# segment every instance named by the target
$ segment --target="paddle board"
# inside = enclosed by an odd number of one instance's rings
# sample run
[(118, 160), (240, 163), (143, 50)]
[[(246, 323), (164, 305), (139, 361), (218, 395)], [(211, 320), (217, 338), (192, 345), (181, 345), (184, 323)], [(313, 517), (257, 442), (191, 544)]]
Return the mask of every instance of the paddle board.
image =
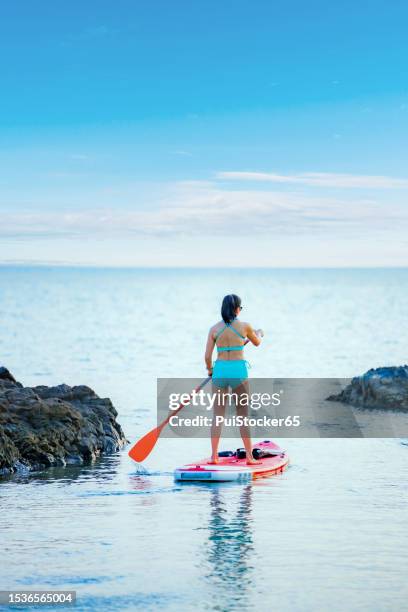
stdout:
[[(227, 482), (231, 481), (244, 482), (248, 482), (254, 479), (269, 476), (283, 472), (289, 463), (289, 459), (285, 451), (280, 448), (277, 444), (269, 440), (265, 440), (254, 445), (253, 450), (258, 449), (261, 455), (267, 454), (270, 456), (261, 456), (261, 464), (247, 465), (246, 458), (239, 458), (239, 453), (231, 451), (229, 456), (219, 456), (219, 464), (211, 464), (209, 458), (179, 467), (174, 472), (174, 477), (176, 481)], [(225, 451), (219, 455), (224, 455), (229, 452)]]

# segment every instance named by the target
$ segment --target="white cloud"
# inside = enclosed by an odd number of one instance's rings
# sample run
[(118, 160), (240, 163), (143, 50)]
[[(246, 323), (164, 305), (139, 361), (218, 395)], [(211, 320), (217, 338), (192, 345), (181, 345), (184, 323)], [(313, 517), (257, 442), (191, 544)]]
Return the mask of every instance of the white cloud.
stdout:
[(403, 204), (378, 202), (368, 198), (336, 198), (323, 195), (317, 197), (290, 191), (236, 190), (222, 188), (215, 183), (203, 181), (188, 181), (169, 185), (166, 190), (154, 203), (147, 206), (137, 200), (133, 208), (121, 207), (120, 202), (108, 207), (77, 211), (18, 213), (3, 213), (0, 234), (2, 238), (30, 239), (47, 237), (51, 238), (83, 236), (164, 236), (186, 235), (193, 236), (265, 236), (314, 235), (326, 232), (328, 237), (351, 234), (366, 235), (373, 231), (391, 231), (400, 230), (408, 225), (408, 210)]
[(263, 182), (281, 183), (283, 184), (288, 183), (312, 186), (342, 188), (392, 189), (396, 189), (400, 188), (404, 189), (408, 188), (408, 179), (390, 177), (386, 176), (354, 175), (350, 174), (324, 173), (310, 172), (288, 175), (283, 175), (274, 173), (260, 172), (234, 171), (216, 172), (216, 178), (224, 180), (254, 181)]

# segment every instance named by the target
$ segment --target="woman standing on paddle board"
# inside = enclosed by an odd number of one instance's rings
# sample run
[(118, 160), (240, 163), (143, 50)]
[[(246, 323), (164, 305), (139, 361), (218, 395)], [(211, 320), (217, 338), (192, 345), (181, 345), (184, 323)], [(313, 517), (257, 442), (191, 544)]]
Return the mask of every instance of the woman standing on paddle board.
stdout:
[[(256, 346), (260, 345), (264, 332), (260, 329), (254, 330), (250, 324), (239, 320), (238, 317), (242, 310), (241, 300), (237, 295), (231, 294), (224, 297), (221, 309), (222, 320), (215, 324), (209, 331), (205, 354), (205, 361), (209, 376), (212, 376), (214, 393), (222, 389), (226, 394), (231, 389), (237, 396), (237, 415), (245, 417), (248, 411), (247, 405), (240, 405), (240, 397), (244, 394), (249, 394), (248, 371), (248, 365), (243, 353), (244, 344), (249, 341)], [(222, 426), (216, 424), (216, 417), (225, 415), (226, 403), (221, 392), (220, 402), (214, 405), (214, 416), (211, 431), (212, 454), (211, 463), (218, 463), (218, 449)], [(246, 450), (247, 464), (253, 464), (261, 463), (252, 457), (252, 445), (249, 428), (241, 425), (240, 432)], [(212, 361), (212, 355), (215, 347), (217, 347), (218, 356), (213, 368)]]

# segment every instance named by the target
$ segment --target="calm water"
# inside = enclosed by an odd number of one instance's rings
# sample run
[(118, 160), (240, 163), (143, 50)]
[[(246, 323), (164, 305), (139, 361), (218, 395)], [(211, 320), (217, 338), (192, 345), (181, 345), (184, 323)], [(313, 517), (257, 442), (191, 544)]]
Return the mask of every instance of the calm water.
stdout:
[[(408, 447), (398, 440), (282, 440), (292, 459), (291, 468), (282, 475), (249, 485), (180, 485), (173, 482), (171, 471), (177, 464), (209, 454), (207, 440), (162, 440), (146, 463), (147, 475), (138, 475), (126, 452), (104, 459), (92, 467), (51, 470), (19, 481), (9, 480), (0, 484), (2, 563), (0, 589), (77, 589), (79, 610), (241, 610), (272, 606), (282, 611), (304, 610), (398, 610), (406, 607), (408, 554)], [(154, 424), (156, 377), (203, 375), (202, 356), (207, 329), (218, 317), (218, 305), (223, 294), (234, 291), (243, 296), (243, 317), (267, 333), (262, 349), (247, 348), (253, 376), (352, 376), (374, 366), (406, 363), (407, 354), (408, 271), (164, 271), (37, 269), (0, 268), (0, 359), (24, 384), (86, 384), (113, 400), (128, 438), (134, 441)], [(234, 447), (234, 441), (228, 440), (223, 447)]]

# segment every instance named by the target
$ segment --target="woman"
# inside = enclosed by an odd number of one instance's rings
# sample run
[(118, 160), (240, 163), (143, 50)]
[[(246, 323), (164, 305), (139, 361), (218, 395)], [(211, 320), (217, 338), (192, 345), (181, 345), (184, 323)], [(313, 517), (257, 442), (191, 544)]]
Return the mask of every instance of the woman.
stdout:
[[(223, 389), (227, 394), (230, 387), (237, 396), (237, 416), (247, 416), (248, 407), (240, 404), (240, 396), (249, 394), (248, 373), (248, 363), (244, 360), (243, 349), (247, 339), (258, 347), (264, 334), (261, 329), (254, 330), (250, 324), (240, 321), (238, 317), (242, 310), (241, 299), (236, 295), (232, 294), (224, 297), (221, 310), (222, 320), (214, 325), (209, 331), (205, 355), (205, 361), (209, 376), (212, 376), (213, 384), (213, 393)], [(214, 405), (214, 416), (211, 431), (212, 452), (211, 463), (218, 463), (218, 449), (222, 425), (217, 425), (215, 417), (225, 415), (226, 402), (222, 392), (219, 403)], [(245, 447), (248, 464), (262, 463), (254, 459), (252, 455), (252, 444), (248, 426), (240, 426), (240, 433)], [(213, 369), (212, 362), (212, 356), (215, 345), (217, 348), (218, 356)]]

